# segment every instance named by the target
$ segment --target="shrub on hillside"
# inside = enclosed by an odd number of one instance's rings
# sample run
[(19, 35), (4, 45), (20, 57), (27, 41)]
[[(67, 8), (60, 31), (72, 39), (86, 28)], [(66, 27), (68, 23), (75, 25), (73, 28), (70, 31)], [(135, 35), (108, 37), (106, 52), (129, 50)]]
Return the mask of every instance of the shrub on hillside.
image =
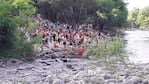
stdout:
[(114, 40), (100, 40), (98, 44), (97, 42), (97, 44), (93, 46), (89, 46), (86, 51), (86, 55), (90, 56), (92, 60), (93, 59), (100, 59), (104, 62), (109, 64), (109, 63), (121, 61), (121, 62), (124, 61), (125, 61), (126, 57), (124, 54), (124, 51), (122, 47), (123, 47), (123, 43), (121, 39), (116, 39)]

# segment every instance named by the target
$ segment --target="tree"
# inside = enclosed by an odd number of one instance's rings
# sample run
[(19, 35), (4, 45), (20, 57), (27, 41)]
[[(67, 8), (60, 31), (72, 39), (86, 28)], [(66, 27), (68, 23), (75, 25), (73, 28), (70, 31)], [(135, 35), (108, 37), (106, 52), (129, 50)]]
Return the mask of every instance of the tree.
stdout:
[(137, 22), (140, 26), (142, 28), (149, 28), (149, 7), (144, 7), (146, 8), (141, 9), (139, 13), (137, 18)]
[(110, 29), (116, 27), (120, 27), (124, 24), (125, 24), (127, 18), (127, 14), (128, 12), (126, 8), (126, 4), (122, 1), (124, 0), (48, 0), (38, 1), (36, 0), (38, 4), (35, 6), (39, 8), (38, 12), (44, 17), (47, 18), (53, 22), (55, 22), (59, 21), (63, 23), (77, 24), (86, 23), (91, 23), (95, 25), (93, 26), (98, 26), (98, 30), (102, 31), (105, 27), (106, 28)]
[(117, 27), (121, 27), (126, 21), (128, 11), (127, 13), (127, 11), (126, 4), (122, 1), (124, 0), (109, 0), (111, 1), (107, 0), (96, 0), (97, 6), (97, 14), (96, 18), (97, 16), (96, 22), (98, 25), (99, 30), (101, 31), (105, 30), (103, 29), (107, 27), (110, 29), (111, 28)]
[(96, 10), (95, 7), (95, 0), (45, 0), (43, 1), (37, 1), (36, 4), (37, 4), (36, 7), (38, 7), (39, 10), (38, 11), (43, 17), (47, 18), (52, 21), (55, 22), (59, 21), (63, 23), (77, 24), (82, 23), (87, 20), (92, 19), (93, 12), (94, 14)]
[(142, 9), (134, 8), (133, 10), (129, 12), (128, 19), (129, 24), (132, 24), (130, 25), (135, 27), (142, 28), (149, 28), (149, 7), (145, 7)]
[(27, 25), (25, 23), (27, 19), (26, 19), (29, 15), (34, 13), (35, 11), (34, 7), (31, 5), (31, 1), (29, 0), (12, 0), (14, 1), (8, 0), (1, 0), (0, 3), (0, 29), (1, 30), (0, 35), (0, 46), (8, 47), (9, 46), (10, 48), (10, 45), (6, 46), (7, 44), (11, 44), (15, 41), (12, 41), (15, 39), (12, 39), (16, 36), (14, 36), (15, 32), (15, 30), (18, 26), (19, 27)]
[[(8, 49), (14, 49), (12, 50), (16, 52), (16, 53), (21, 53), (20, 57), (21, 55), (22, 57), (25, 53), (25, 47), (26, 47), (28, 46), (24, 44), (26, 44), (22, 37), (23, 37), (23, 33), (19, 33), (18, 31), (20, 27), (22, 27), (27, 26), (28, 22), (28, 18), (31, 14), (35, 13), (35, 9), (32, 4), (33, 4), (31, 0), (0, 0), (0, 48), (1, 46), (0, 53), (1, 53), (6, 50), (11, 51)], [(31, 51), (29, 52), (32, 52), (29, 48), (27, 49)], [(21, 51), (19, 52), (17, 50)], [(21, 52), (22, 50), (24, 52)], [(15, 50), (16, 49), (17, 49), (16, 51)], [(29, 57), (29, 54), (28, 55)]]
[(139, 23), (137, 22), (138, 16), (138, 15), (140, 11), (138, 8), (134, 8), (133, 10), (129, 12), (128, 17), (128, 22), (129, 22), (131, 26), (139, 27)]

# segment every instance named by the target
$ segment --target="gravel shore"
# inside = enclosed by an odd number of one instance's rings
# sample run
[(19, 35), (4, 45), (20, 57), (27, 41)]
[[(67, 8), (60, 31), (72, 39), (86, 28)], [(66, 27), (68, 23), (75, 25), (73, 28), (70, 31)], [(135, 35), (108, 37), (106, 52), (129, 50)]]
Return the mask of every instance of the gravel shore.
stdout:
[(46, 57), (40, 58), (36, 58), (34, 61), (30, 62), (24, 62), (20, 60), (16, 59), (2, 60), (0, 62), (0, 84), (149, 84), (149, 64), (141, 64), (137, 65), (131, 64), (127, 65), (127, 67), (121, 63), (114, 64), (114, 65), (107, 69), (103, 62), (96, 61), (87, 59), (69, 58), (52, 58), (51, 59), (50, 54), (48, 58), (46, 54)]

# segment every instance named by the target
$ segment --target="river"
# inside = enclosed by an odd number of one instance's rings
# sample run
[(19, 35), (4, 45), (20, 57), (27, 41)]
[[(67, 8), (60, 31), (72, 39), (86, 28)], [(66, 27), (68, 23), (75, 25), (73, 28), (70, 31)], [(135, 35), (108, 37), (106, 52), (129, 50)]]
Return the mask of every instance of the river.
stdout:
[(135, 30), (137, 31), (125, 31), (125, 35), (126, 34), (124, 38), (126, 39), (124, 40), (127, 40), (126, 46), (126, 50), (127, 50), (129, 54), (129, 58), (130, 62), (137, 63), (149, 63), (149, 31)]

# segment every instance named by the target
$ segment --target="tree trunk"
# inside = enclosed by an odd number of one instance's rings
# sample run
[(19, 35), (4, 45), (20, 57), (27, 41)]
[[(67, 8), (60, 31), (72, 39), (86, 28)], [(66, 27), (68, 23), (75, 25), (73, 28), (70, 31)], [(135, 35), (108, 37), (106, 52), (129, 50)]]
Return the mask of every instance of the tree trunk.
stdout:
[(103, 32), (104, 26), (104, 24), (97, 24), (97, 30), (101, 32)]

